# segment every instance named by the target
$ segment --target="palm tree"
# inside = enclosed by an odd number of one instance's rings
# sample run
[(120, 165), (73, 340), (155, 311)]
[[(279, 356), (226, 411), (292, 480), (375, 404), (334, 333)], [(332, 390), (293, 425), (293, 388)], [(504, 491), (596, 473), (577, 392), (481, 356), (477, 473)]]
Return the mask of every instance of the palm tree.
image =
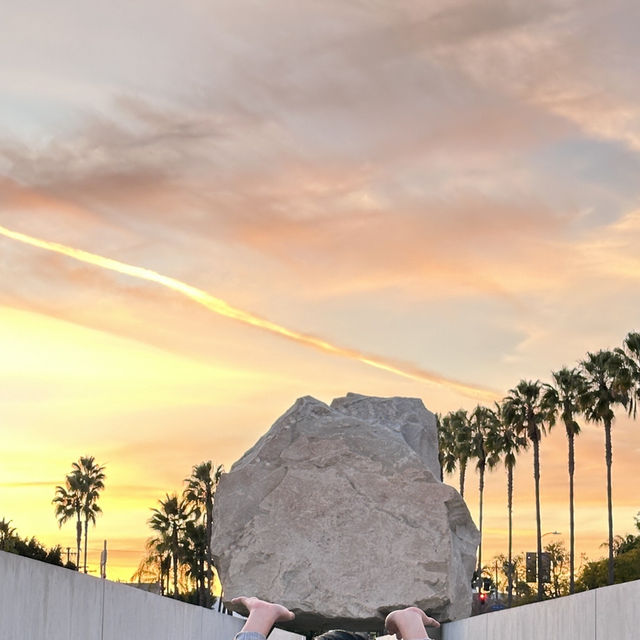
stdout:
[[(626, 536), (616, 535), (614, 538), (614, 554), (616, 557), (629, 551), (638, 548), (638, 537), (628, 533)], [(604, 541), (599, 547), (608, 547), (608, 541)]]
[(516, 431), (504, 418), (503, 406), (497, 406), (497, 412), (500, 417), (500, 424), (497, 430), (491, 432), (491, 441), (488, 446), (495, 455), (501, 456), (507, 473), (507, 496), (508, 518), (508, 555), (507, 562), (508, 594), (508, 606), (512, 606), (513, 596), (513, 582), (515, 563), (512, 553), (512, 538), (513, 488), (514, 484), (513, 473), (517, 458), (517, 454), (528, 446), (528, 441), (525, 435), (519, 435)]
[(10, 526), (11, 520), (6, 520), (4, 517), (0, 522), (0, 549), (5, 550), (9, 541), (14, 535), (16, 531), (14, 527)]
[(70, 474), (66, 476), (65, 486), (56, 486), (56, 490), (55, 496), (52, 502), (55, 507), (55, 513), (60, 527), (69, 520), (76, 517), (76, 567), (79, 571), (80, 563), (80, 553), (82, 533), (82, 524), (81, 520), (82, 510), (82, 501), (78, 478)]
[(477, 459), (476, 467), (479, 473), (479, 526), (480, 540), (478, 550), (478, 563), (477, 568), (478, 576), (482, 576), (482, 547), (484, 479), (486, 467), (493, 468), (499, 460), (495, 453), (491, 450), (490, 445), (494, 440), (493, 432), (497, 430), (499, 425), (499, 417), (492, 409), (478, 405), (471, 414), (469, 419), (470, 435), (470, 457)]
[(588, 421), (603, 424), (605, 432), (605, 458), (607, 470), (608, 540), (609, 547), (608, 562), (608, 584), (614, 584), (614, 550), (611, 473), (612, 460), (611, 428), (615, 417), (614, 408), (618, 405), (628, 409), (633, 405), (634, 373), (628, 359), (621, 350), (613, 351), (602, 350), (595, 353), (588, 353), (586, 358), (581, 364), (585, 381), (585, 391), (581, 399), (583, 413)]
[(104, 475), (105, 466), (97, 465), (93, 456), (85, 456), (80, 458), (78, 462), (72, 463), (72, 471), (70, 475), (76, 480), (80, 495), (81, 503), (81, 512), (84, 518), (84, 572), (87, 573), (87, 562), (88, 528), (89, 522), (96, 523), (96, 516), (103, 512), (97, 503), (100, 493), (104, 488), (104, 481), (106, 476)]
[(444, 483), (444, 473), (453, 473), (456, 465), (456, 459), (455, 444), (451, 427), (450, 418), (451, 413), (443, 416), (436, 414), (436, 421), (438, 437), (438, 457), (440, 465), (440, 480)]
[[(152, 540), (148, 540), (146, 545), (147, 553), (140, 562), (136, 570), (132, 575), (130, 579), (132, 581), (151, 583), (155, 583), (160, 587), (161, 595), (164, 595), (164, 576), (170, 571), (164, 570), (163, 563), (164, 557), (158, 553), (154, 545), (156, 539)], [(170, 555), (169, 558), (170, 565)]]
[(460, 494), (464, 499), (465, 478), (467, 465), (471, 452), (471, 430), (468, 416), (466, 410), (460, 409), (452, 413), (451, 422), (451, 426), (453, 433), (455, 454), (459, 465), (460, 481)]
[(174, 597), (178, 597), (178, 568), (181, 537), (189, 517), (186, 501), (178, 498), (175, 494), (172, 495), (166, 494), (164, 501), (159, 499), (160, 509), (152, 508), (153, 514), (149, 520), (149, 524), (151, 528), (162, 536), (166, 536), (166, 540), (171, 554), (173, 573), (173, 581)]
[(531, 381), (521, 380), (516, 387), (510, 390), (509, 395), (505, 398), (502, 411), (504, 420), (519, 435), (524, 434), (533, 445), (534, 457), (534, 476), (536, 512), (538, 569), (537, 574), (537, 594), (538, 600), (542, 600), (544, 595), (542, 577), (539, 567), (539, 562), (542, 552), (542, 543), (539, 482), (540, 478), (540, 469), (539, 446), (542, 435), (546, 433), (546, 424), (552, 425), (553, 413), (544, 400), (543, 385), (538, 381)]
[(188, 505), (193, 509), (196, 519), (204, 515), (206, 533), (207, 595), (205, 604), (208, 608), (211, 594), (213, 567), (212, 555), (210, 541), (211, 541), (213, 516), (212, 515), (215, 490), (223, 472), (223, 465), (214, 466), (210, 460), (193, 466), (191, 476), (184, 480), (187, 484), (183, 494)]
[(148, 539), (146, 543), (147, 554), (140, 563), (133, 579), (151, 578), (152, 580), (160, 585), (161, 595), (165, 595), (169, 590), (171, 574), (171, 563), (172, 559), (171, 550), (171, 546), (169, 538), (164, 532), (157, 536)]
[(470, 447), (471, 433), (467, 411), (460, 409), (456, 411), (448, 413), (443, 419), (443, 425), (448, 439), (447, 444), (447, 451), (449, 456), (445, 462), (445, 468), (449, 471), (453, 471), (456, 462), (458, 464), (459, 474), (459, 491), (461, 496), (464, 497), (465, 478), (467, 464), (470, 454)]
[(208, 593), (208, 566), (207, 568), (208, 543), (206, 525), (195, 521), (191, 520), (186, 522), (185, 530), (180, 543), (180, 552), (181, 558), (187, 569), (187, 576), (195, 580), (198, 597), (198, 604), (210, 608), (210, 590)]
[(574, 442), (575, 436), (580, 433), (580, 427), (575, 418), (576, 414), (580, 412), (580, 401), (585, 391), (585, 381), (579, 370), (575, 368), (571, 369), (564, 367), (558, 371), (552, 372), (553, 386), (547, 385), (545, 393), (545, 401), (554, 412), (560, 416), (564, 424), (568, 441), (569, 504), (570, 522), (570, 548), (569, 555), (570, 565), (569, 569), (570, 577), (570, 583), (569, 590), (571, 594), (575, 591), (575, 537), (574, 508), (574, 479), (575, 461)]
[(623, 351), (626, 356), (632, 374), (634, 387), (629, 406), (629, 414), (635, 417), (637, 405), (640, 400), (640, 333), (636, 332), (630, 332), (626, 337), (624, 341), (624, 349)]

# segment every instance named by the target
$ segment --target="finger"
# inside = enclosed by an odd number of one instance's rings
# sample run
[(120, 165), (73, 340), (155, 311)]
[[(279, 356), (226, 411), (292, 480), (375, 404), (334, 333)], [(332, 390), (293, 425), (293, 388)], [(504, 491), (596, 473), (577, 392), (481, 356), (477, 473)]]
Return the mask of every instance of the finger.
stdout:
[(244, 596), (239, 596), (241, 597), (236, 597), (231, 600), (232, 605), (241, 607), (247, 610), (248, 612), (249, 608), (247, 602), (248, 604), (248, 598)]

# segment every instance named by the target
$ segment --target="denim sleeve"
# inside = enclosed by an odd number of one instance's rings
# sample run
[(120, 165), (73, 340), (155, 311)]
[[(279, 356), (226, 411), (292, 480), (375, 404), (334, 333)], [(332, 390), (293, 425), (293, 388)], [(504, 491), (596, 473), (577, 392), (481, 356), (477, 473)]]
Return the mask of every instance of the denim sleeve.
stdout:
[(266, 640), (264, 635), (258, 632), (254, 631), (249, 631), (245, 632), (241, 631), (235, 635), (234, 640)]

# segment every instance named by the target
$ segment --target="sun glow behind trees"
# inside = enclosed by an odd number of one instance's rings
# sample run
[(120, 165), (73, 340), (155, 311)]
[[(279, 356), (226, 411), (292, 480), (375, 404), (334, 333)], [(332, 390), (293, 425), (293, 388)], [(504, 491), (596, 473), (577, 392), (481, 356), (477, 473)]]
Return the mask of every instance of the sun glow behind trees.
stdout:
[[(192, 3), (102, 3), (100, 9), (72, 0), (67, 15), (56, 4), (8, 3), (5, 22), (15, 25), (0, 42), (4, 133), (0, 151), (0, 225), (169, 274), (264, 318), (367, 353), (398, 357), (398, 369), (411, 373), (402, 362), (505, 393), (518, 378), (544, 379), (550, 367), (572, 362), (590, 348), (611, 346), (637, 322), (640, 227), (638, 167), (640, 126), (635, 66), (609, 62), (640, 60), (640, 40), (626, 31), (631, 3), (616, 3), (602, 21), (600, 3), (515, 3), (505, 16), (480, 21), (474, 4), (430, 3), (332, 3), (319, 20), (306, 19), (318, 3), (275, 1), (254, 12), (243, 11), (239, 3), (221, 3), (215, 13)], [(121, 560), (133, 567), (143, 548), (148, 506), (165, 491), (176, 491), (185, 468), (205, 454), (229, 465), (301, 394), (330, 399), (346, 392), (422, 397), (429, 410), (444, 412), (489, 401), (326, 352), (222, 315), (161, 284), (126, 276), (0, 236), (0, 429), (5, 456), (0, 469), (0, 505), (21, 532), (45, 533), (48, 543), (70, 544), (47, 515), (59, 472), (77, 452), (90, 451), (110, 465), (101, 530), (110, 541), (110, 576)], [(576, 443), (576, 546), (597, 558), (606, 524), (602, 501), (603, 469), (602, 430), (588, 428)], [(566, 531), (566, 436), (557, 426), (541, 450), (545, 529)], [(614, 522), (631, 522), (638, 495), (625, 479), (635, 477), (639, 447), (637, 424), (621, 415), (614, 434)], [(487, 473), (483, 524), (488, 558), (506, 537), (503, 473)], [(530, 450), (515, 469), (514, 551), (531, 550)], [(155, 29), (140, 28), (142, 14), (153, 13)], [(434, 15), (447, 23), (433, 39)], [(477, 481), (470, 469), (466, 490), (471, 497)], [(118, 40), (117, 50), (93, 45)], [(282, 29), (302, 37), (281, 38)]]
[[(202, 452), (211, 453), (228, 467), (255, 441), (296, 397), (318, 382), (305, 378), (294, 388), (277, 376), (239, 367), (233, 370), (206, 364), (135, 341), (38, 314), (0, 308), (0, 345), (6, 358), (0, 363), (6, 425), (3, 443), (6, 456), (0, 469), (0, 518), (7, 517), (19, 531), (32, 533), (48, 545), (75, 546), (73, 527), (58, 528), (51, 514), (50, 500), (61, 473), (78, 449), (90, 451), (109, 466), (109, 489), (100, 500), (105, 514), (100, 520), (98, 534), (89, 540), (89, 566), (95, 573), (103, 537), (109, 540), (108, 577), (129, 580), (144, 550), (149, 509), (163, 492), (178, 490), (186, 469)], [(576, 441), (576, 548), (592, 558), (600, 558), (607, 525), (602, 493), (605, 480), (602, 430), (590, 425)], [(541, 480), (545, 530), (560, 530), (568, 537), (566, 442), (564, 428), (559, 424), (545, 440), (541, 455), (544, 472)], [(626, 526), (638, 509), (636, 491), (624, 479), (634, 475), (638, 449), (637, 423), (620, 414), (615, 431), (614, 489), (616, 533), (626, 533)], [(483, 558), (505, 550), (507, 534), (504, 469), (486, 474)], [(515, 479), (514, 552), (531, 550), (535, 536), (530, 451), (519, 456)], [(390, 387), (388, 379), (382, 377), (377, 388), (372, 377), (360, 385), (384, 396), (392, 389), (399, 395), (422, 395), (420, 386)], [(465, 495), (477, 522), (477, 480), (471, 463)], [(446, 398), (424, 395), (428, 408), (446, 410), (453, 404)], [(338, 377), (337, 387), (319, 391), (319, 398), (336, 396), (350, 382)], [(457, 473), (444, 481), (457, 487)], [(247, 388), (260, 402), (248, 403)], [(239, 418), (236, 407), (242, 406), (243, 413)]]

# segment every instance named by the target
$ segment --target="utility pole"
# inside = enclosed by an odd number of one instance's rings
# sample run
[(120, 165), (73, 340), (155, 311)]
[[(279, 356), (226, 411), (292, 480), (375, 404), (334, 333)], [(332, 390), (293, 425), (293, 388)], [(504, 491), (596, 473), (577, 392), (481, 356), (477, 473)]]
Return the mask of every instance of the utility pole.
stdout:
[[(77, 554), (77, 552), (71, 550), (71, 547), (66, 547), (66, 551), (67, 565), (70, 561), (70, 557), (76, 558)], [(74, 559), (74, 563), (75, 565), (75, 561)]]
[(104, 540), (104, 544), (103, 549), (101, 553), (100, 560), (100, 576), (102, 579), (106, 579), (106, 575), (107, 553), (107, 540)]

